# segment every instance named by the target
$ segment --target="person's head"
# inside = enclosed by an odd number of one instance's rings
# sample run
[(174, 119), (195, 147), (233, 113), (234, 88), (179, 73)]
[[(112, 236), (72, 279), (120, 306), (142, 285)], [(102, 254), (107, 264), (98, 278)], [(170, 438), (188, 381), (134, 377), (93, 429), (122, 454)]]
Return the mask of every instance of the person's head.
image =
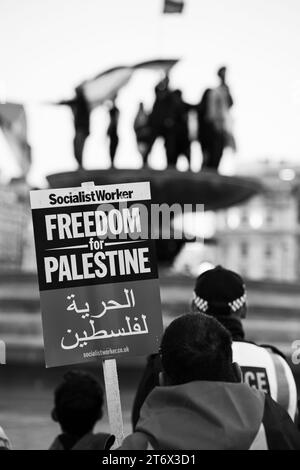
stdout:
[(213, 269), (208, 270), (203, 273), (197, 278), (194, 290), (192, 304), (192, 311), (195, 313), (199, 312), (219, 318), (235, 318), (242, 319), (246, 317), (247, 310), (246, 297), (246, 291), (244, 282), (241, 276), (233, 271), (225, 269), (221, 266), (218, 266)]
[(226, 75), (227, 69), (225, 66), (223, 66), (218, 69), (217, 74), (220, 79), (222, 83), (225, 83), (226, 79)]
[(103, 391), (101, 386), (95, 378), (90, 374), (79, 371), (70, 371), (65, 375), (61, 384), (56, 389), (54, 393), (54, 408), (52, 412), (53, 419), (59, 423), (63, 432), (71, 435), (80, 437), (92, 431), (97, 421), (102, 417), (103, 395)]
[(196, 381), (240, 382), (240, 374), (238, 366), (232, 363), (232, 341), (229, 333), (215, 318), (202, 314), (188, 314), (177, 318), (167, 327), (163, 336), (161, 344), (161, 358), (163, 370), (161, 383), (165, 385), (178, 385)]

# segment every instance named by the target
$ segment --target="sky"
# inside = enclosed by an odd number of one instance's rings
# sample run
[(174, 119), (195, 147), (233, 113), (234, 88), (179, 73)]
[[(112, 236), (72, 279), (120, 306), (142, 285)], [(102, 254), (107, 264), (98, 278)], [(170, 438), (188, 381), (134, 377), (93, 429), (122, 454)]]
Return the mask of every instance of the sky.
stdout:
[[(28, 116), (30, 142), (33, 149), (33, 163), (29, 178), (33, 185), (45, 185), (46, 174), (76, 169), (76, 165), (72, 156), (72, 118), (68, 109), (51, 105), (58, 100), (72, 97), (74, 87), (83, 80), (91, 77), (109, 67), (155, 58), (178, 57), (182, 59), (171, 74), (171, 87), (182, 88), (185, 99), (193, 103), (198, 102), (204, 89), (216, 85), (216, 69), (225, 63), (228, 67), (228, 80), (235, 102), (233, 114), (238, 151), (236, 155), (225, 154), (224, 170), (243, 161), (250, 162), (265, 158), (290, 160), (296, 163), (300, 160), (300, 139), (299, 135), (300, 115), (300, 0), (187, 0), (183, 15), (162, 15), (162, 0), (0, 0), (0, 100), (25, 103)], [(116, 160), (117, 167), (141, 167), (141, 160), (137, 151), (132, 125), (139, 101), (144, 101), (149, 110), (153, 100), (153, 88), (160, 77), (155, 72), (138, 72), (118, 96), (118, 105), (121, 111), (120, 132), (121, 141)], [(85, 155), (86, 168), (107, 168), (109, 164), (107, 143), (105, 135), (107, 126), (107, 111), (101, 108), (94, 111), (92, 118), (92, 134), (87, 143)], [(16, 174), (18, 170), (2, 135), (0, 135), (0, 167), (3, 179)], [(161, 142), (157, 142), (151, 160), (154, 168), (163, 169), (165, 165)], [(194, 145), (193, 166), (196, 170), (200, 164), (200, 149)]]

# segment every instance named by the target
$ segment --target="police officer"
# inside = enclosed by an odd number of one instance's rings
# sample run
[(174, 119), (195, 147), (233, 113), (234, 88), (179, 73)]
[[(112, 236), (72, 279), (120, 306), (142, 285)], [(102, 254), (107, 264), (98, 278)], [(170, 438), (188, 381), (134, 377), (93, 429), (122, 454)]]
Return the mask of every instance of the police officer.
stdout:
[(216, 268), (207, 271), (198, 277), (193, 294), (192, 311), (205, 313), (213, 316), (230, 331), (233, 339), (233, 360), (241, 366), (244, 381), (251, 386), (270, 394), (289, 414), (291, 418), (295, 421), (297, 414), (297, 391), (295, 381), (291, 370), (282, 353), (277, 349), (271, 346), (259, 346), (246, 341), (242, 321), (246, 317), (247, 309), (247, 303), (245, 285), (243, 279), (235, 272), (217, 266)]

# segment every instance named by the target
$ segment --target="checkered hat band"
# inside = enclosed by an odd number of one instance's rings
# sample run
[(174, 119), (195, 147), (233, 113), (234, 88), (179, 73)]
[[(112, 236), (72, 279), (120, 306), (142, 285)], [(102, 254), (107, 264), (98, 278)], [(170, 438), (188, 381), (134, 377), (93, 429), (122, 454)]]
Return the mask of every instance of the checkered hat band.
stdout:
[(231, 302), (228, 303), (229, 306), (232, 310), (234, 312), (238, 311), (246, 302), (246, 294), (245, 292), (242, 296), (236, 299)]
[(199, 310), (200, 311), (204, 313), (207, 311), (208, 307), (208, 302), (195, 294), (195, 291), (194, 294), (194, 302), (197, 307)]
[[(246, 302), (246, 294), (245, 292), (242, 296), (230, 302), (228, 302), (228, 305), (231, 309), (234, 312), (238, 311)], [(194, 299), (193, 299), (195, 304), (199, 310), (200, 311), (204, 313), (207, 311), (208, 307), (208, 301), (196, 295), (195, 291), (194, 293)]]

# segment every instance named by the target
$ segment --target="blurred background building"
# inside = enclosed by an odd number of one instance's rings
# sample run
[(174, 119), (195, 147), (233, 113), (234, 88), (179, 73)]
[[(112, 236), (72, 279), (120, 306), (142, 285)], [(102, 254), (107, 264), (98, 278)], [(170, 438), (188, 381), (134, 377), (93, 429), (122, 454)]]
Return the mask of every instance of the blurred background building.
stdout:
[(300, 167), (291, 167), (285, 162), (275, 163), (270, 160), (266, 160), (259, 163), (246, 165), (238, 167), (238, 174), (258, 176), (264, 185), (264, 191), (244, 204), (214, 213), (208, 213), (205, 219), (207, 236), (205, 246), (189, 244), (178, 257), (175, 263), (175, 272), (182, 272), (193, 275), (219, 263), (238, 272), (248, 280), (272, 280), (280, 282), (296, 282), (300, 280), (300, 231), (299, 194), (297, 189), (300, 185)]
[(217, 229), (216, 236), (218, 241), (216, 249), (216, 257), (221, 263), (240, 273), (248, 279), (260, 280), (264, 279), (286, 282), (295, 282), (300, 280), (299, 268), (300, 262), (299, 240), (300, 230), (299, 203), (295, 190), (296, 185), (300, 183), (300, 168), (289, 168), (286, 164), (274, 165), (269, 160), (260, 166), (256, 165), (243, 169), (245, 173), (255, 172), (260, 175), (265, 187), (265, 193), (255, 197), (245, 205), (222, 212), (217, 216)]
[(28, 185), (23, 182), (19, 182), (15, 180), (8, 185), (0, 185), (0, 192), (0, 269), (2, 273), (6, 273), (10, 271), (20, 271), (28, 269), (34, 269), (34, 260), (31, 249), (32, 243), (29, 238), (29, 232), (31, 223), (28, 196)]

